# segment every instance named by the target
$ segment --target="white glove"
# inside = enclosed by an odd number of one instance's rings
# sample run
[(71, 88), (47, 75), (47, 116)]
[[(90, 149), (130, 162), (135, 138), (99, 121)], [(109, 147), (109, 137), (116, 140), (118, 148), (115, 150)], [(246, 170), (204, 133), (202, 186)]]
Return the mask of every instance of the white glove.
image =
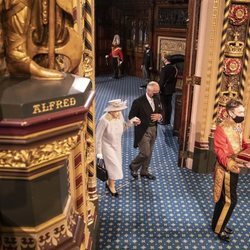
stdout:
[(109, 58), (109, 55), (105, 55), (105, 58)]
[(97, 154), (97, 158), (102, 159), (103, 159), (103, 155), (100, 153), (101, 154)]
[(135, 125), (139, 125), (141, 122), (139, 118), (135, 116), (136, 117), (134, 117), (128, 121), (130, 122), (130, 123)]

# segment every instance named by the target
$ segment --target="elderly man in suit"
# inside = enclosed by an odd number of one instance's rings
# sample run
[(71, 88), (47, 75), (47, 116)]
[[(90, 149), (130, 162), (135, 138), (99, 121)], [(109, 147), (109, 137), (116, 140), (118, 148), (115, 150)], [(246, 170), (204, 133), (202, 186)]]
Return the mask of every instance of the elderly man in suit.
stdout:
[(149, 166), (151, 159), (152, 153), (156, 138), (157, 132), (157, 123), (162, 120), (162, 107), (160, 101), (159, 94), (160, 88), (158, 82), (152, 81), (147, 84), (146, 93), (133, 101), (131, 109), (129, 113), (129, 119), (136, 116), (141, 120), (141, 124), (134, 128), (134, 136), (135, 134), (134, 143), (134, 147), (139, 149), (139, 153), (131, 163), (129, 166), (131, 174), (134, 178), (137, 178), (139, 169), (141, 177), (144, 177), (150, 180), (155, 180), (155, 176), (149, 173)]

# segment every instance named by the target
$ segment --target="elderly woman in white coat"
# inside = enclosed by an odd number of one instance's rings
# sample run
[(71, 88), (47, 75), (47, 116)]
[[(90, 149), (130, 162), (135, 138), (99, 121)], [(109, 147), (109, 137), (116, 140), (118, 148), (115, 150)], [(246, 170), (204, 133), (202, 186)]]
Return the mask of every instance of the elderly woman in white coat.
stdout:
[(133, 124), (136, 125), (140, 124), (140, 119), (136, 117), (132, 118), (128, 123), (126, 123), (122, 114), (121, 111), (127, 108), (126, 101), (121, 101), (121, 99), (116, 99), (108, 102), (108, 106), (104, 110), (105, 114), (101, 117), (98, 123), (96, 130), (96, 148), (97, 158), (103, 158), (105, 163), (106, 168), (108, 173), (108, 182), (106, 183), (106, 187), (112, 196), (118, 197), (118, 193), (115, 187), (115, 181), (123, 178), (122, 163), (122, 144), (121, 146), (122, 135), (125, 129)]

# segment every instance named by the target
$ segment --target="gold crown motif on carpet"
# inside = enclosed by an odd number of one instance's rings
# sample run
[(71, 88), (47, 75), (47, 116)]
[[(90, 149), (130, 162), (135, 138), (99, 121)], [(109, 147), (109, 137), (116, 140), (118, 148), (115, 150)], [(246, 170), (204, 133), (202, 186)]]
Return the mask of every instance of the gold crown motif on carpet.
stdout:
[(226, 43), (225, 50), (225, 55), (229, 57), (241, 57), (243, 56), (244, 48), (244, 42), (238, 40), (239, 33), (236, 32), (234, 35), (234, 41), (229, 41)]

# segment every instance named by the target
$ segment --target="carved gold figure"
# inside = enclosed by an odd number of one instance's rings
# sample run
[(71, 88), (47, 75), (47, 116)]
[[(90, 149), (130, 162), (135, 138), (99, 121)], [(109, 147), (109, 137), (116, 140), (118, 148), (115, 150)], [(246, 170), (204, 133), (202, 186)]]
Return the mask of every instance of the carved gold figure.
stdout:
[(64, 77), (62, 71), (67, 72), (71, 72), (75, 70), (81, 61), (82, 51), (82, 44), (81, 39), (77, 32), (73, 29), (73, 13), (72, 0), (0, 0), (0, 8), (3, 26), (6, 59), (6, 63), (9, 74), (13, 76), (31, 75), (32, 77), (40, 79), (60, 79)]

